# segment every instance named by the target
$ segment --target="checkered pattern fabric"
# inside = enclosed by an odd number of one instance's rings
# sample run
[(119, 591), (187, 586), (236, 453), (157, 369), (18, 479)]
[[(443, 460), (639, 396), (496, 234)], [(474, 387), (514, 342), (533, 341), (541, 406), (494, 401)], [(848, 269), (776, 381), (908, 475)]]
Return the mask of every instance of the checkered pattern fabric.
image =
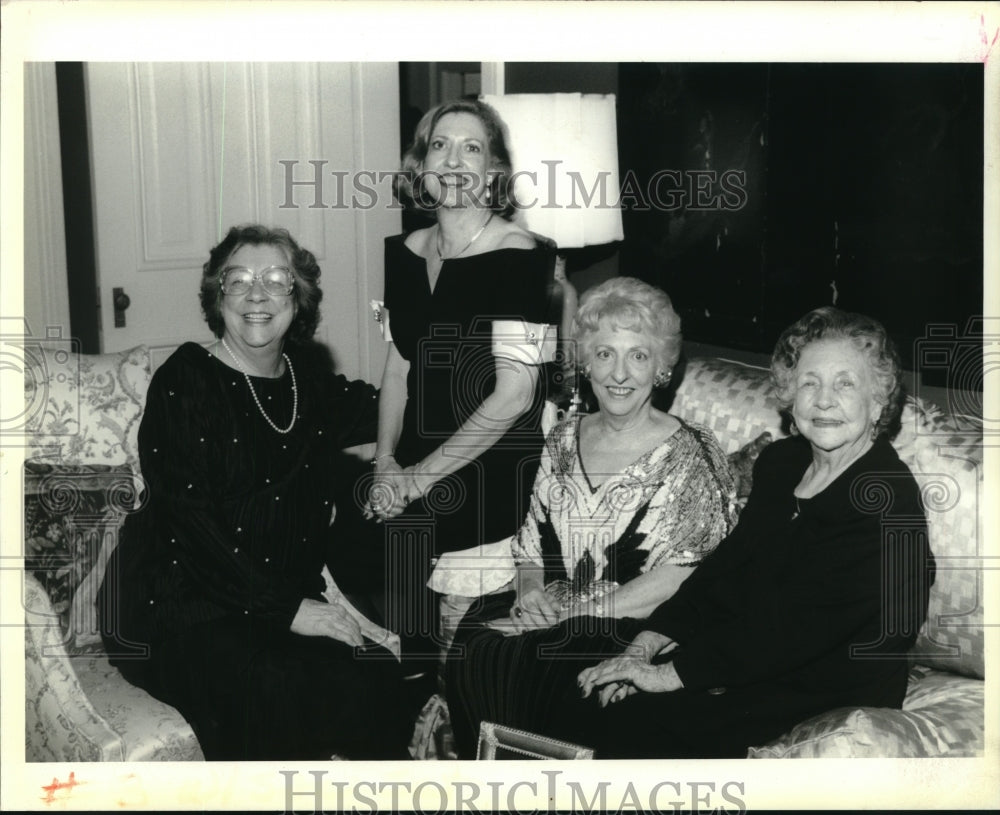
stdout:
[(775, 439), (783, 436), (777, 402), (771, 393), (769, 374), (767, 370), (716, 358), (696, 358), (688, 362), (670, 412), (682, 419), (707, 426), (714, 432), (724, 451), (730, 455), (765, 431), (770, 431)]
[(902, 428), (894, 444), (902, 459), (910, 468), (920, 485), (927, 513), (931, 546), (936, 559), (937, 575), (931, 594), (927, 622), (913, 650), (913, 658), (920, 664), (979, 678), (984, 677), (983, 574), (985, 547), (981, 518), (984, 495), (982, 434), (964, 429), (970, 423), (966, 419), (960, 426), (940, 413), (934, 406), (917, 400), (909, 400), (902, 415)]

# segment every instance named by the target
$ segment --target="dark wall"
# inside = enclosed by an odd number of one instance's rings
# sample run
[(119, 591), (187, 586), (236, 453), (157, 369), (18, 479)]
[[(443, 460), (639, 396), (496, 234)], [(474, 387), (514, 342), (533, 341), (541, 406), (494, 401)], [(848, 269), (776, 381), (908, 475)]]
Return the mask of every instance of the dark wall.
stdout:
[[(872, 315), (884, 323), (896, 339), (908, 368), (921, 369), (919, 342), (931, 333), (962, 335), (970, 320), (983, 312), (982, 241), (984, 69), (981, 64), (741, 64), (505, 63), (506, 93), (616, 93), (625, 242), (568, 252), (569, 274), (581, 290), (611, 274), (631, 274), (662, 286), (676, 302), (687, 339), (754, 353), (770, 353), (780, 330), (811, 309), (826, 303)], [(948, 364), (924, 372), (928, 382), (944, 377)], [(659, 201), (652, 199), (648, 183), (659, 174)], [(400, 72), (423, 70), (420, 64), (403, 64)], [(974, 359), (966, 367), (982, 376)]]
[(606, 94), (618, 92), (618, 63), (506, 62), (504, 66), (505, 93), (585, 93)]
[[(619, 77), (619, 141), (622, 173), (633, 170), (639, 189), (660, 169), (682, 170), (680, 186), (672, 175), (660, 187), (662, 207), (626, 201), (622, 271), (658, 283), (670, 293), (683, 317), (687, 338), (754, 351), (769, 351), (781, 329), (812, 308), (830, 303), (879, 318), (895, 336), (909, 365), (915, 342), (934, 324), (955, 323), (961, 332), (969, 318), (982, 313), (983, 69), (981, 65), (622, 64)], [(719, 187), (726, 169), (746, 173), (742, 194)], [(691, 182), (703, 185), (700, 203)]]
[(97, 293), (97, 277), (92, 198), (91, 174), (84, 71), (83, 62), (58, 62), (56, 66), (57, 97), (63, 188), (63, 202), (67, 263), (67, 281), (70, 311), (70, 331), (79, 342), (81, 353), (96, 354), (101, 352), (100, 304)]

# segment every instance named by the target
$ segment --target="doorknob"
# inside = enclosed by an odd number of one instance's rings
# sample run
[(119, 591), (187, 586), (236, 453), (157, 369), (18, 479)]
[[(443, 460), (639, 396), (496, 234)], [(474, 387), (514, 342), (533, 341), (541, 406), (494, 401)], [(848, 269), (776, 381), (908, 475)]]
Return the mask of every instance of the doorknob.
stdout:
[(125, 310), (129, 307), (131, 302), (129, 297), (124, 291), (123, 287), (115, 287), (113, 290), (114, 324), (116, 328), (121, 327), (125, 327), (126, 323), (125, 314)]

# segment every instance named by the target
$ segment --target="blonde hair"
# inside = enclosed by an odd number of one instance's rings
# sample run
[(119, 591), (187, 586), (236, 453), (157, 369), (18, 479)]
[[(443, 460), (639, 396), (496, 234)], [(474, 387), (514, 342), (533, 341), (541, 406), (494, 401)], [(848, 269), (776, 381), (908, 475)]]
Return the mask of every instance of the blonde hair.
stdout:
[(601, 319), (608, 319), (615, 328), (631, 330), (650, 338), (657, 370), (669, 375), (679, 358), (682, 340), (680, 316), (674, 310), (669, 296), (662, 290), (633, 277), (615, 277), (587, 291), (583, 297), (573, 323), (573, 335), (577, 342), (578, 365), (585, 366), (591, 361), (595, 336)]
[(496, 110), (487, 104), (478, 100), (456, 100), (438, 105), (425, 114), (416, 127), (413, 142), (403, 155), (402, 170), (394, 175), (392, 183), (397, 200), (404, 205), (434, 215), (434, 207), (424, 201), (422, 192), (423, 176), (423, 165), (435, 127), (442, 117), (451, 113), (468, 113), (478, 118), (487, 134), (487, 145), (490, 157), (495, 166), (490, 172), (489, 207), (502, 217), (510, 219), (517, 207), (510, 188), (510, 179), (513, 171), (507, 140), (506, 127)]

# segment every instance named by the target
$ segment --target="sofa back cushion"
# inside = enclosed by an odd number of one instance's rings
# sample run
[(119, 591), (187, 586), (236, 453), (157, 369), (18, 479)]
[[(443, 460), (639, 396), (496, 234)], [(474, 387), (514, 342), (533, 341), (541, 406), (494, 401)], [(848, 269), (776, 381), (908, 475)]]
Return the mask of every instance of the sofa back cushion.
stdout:
[(945, 416), (931, 403), (909, 399), (901, 417), (901, 430), (893, 445), (920, 485), (927, 516), (931, 547), (936, 559), (936, 579), (931, 591), (927, 622), (910, 655), (916, 663), (979, 678), (984, 678), (984, 640), (983, 573), (986, 552), (982, 524), (982, 505), (984, 494), (982, 430), (970, 430), (968, 422)]
[(77, 352), (72, 340), (50, 340), (25, 348), (26, 428), (30, 458), (65, 465), (128, 465), (138, 474), (138, 430), (151, 373), (149, 350), (143, 346), (117, 353), (101, 355), (82, 355)]
[(705, 425), (713, 431), (725, 453), (731, 454), (769, 431), (774, 439), (784, 437), (777, 402), (771, 393), (769, 373), (766, 369), (721, 359), (704, 357), (688, 360), (669, 411), (682, 419)]

